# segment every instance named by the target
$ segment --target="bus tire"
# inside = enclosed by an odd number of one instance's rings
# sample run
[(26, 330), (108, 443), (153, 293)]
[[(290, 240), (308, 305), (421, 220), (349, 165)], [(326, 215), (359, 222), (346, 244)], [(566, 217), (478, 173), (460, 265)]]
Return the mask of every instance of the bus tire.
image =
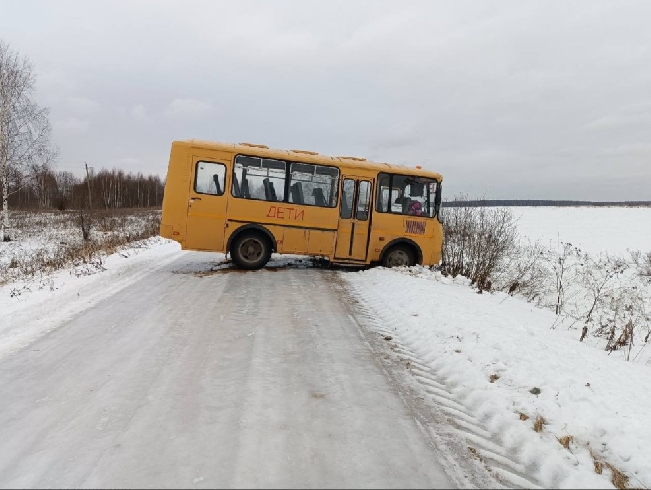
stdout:
[(240, 268), (246, 270), (256, 270), (264, 267), (269, 260), (272, 252), (269, 240), (262, 232), (256, 231), (246, 231), (239, 234), (233, 241), (230, 251), (233, 262)]
[(416, 262), (414, 251), (411, 246), (404, 244), (398, 244), (391, 247), (382, 257), (382, 265), (386, 267), (414, 266)]

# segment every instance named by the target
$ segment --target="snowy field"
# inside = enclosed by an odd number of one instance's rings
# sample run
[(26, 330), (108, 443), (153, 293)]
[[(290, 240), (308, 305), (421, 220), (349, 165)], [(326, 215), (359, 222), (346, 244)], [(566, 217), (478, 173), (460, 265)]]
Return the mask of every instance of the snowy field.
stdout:
[(651, 251), (651, 207), (628, 208), (622, 207), (510, 207), (518, 222), (518, 230), (521, 235), (533, 241), (539, 241), (549, 246), (558, 247), (561, 242), (569, 242), (587, 252), (594, 254), (605, 252), (624, 256), (630, 250)]

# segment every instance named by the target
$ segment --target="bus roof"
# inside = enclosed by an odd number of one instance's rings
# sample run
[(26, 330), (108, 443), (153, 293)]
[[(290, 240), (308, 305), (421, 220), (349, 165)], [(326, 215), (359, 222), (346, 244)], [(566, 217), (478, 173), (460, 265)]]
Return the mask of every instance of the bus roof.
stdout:
[(369, 170), (374, 170), (379, 172), (404, 173), (411, 175), (436, 179), (442, 182), (442, 176), (438, 173), (419, 168), (385, 163), (372, 162), (362, 158), (347, 156), (334, 157), (320, 154), (316, 152), (304, 150), (285, 150), (271, 149), (266, 146), (248, 143), (234, 144), (191, 139), (193, 140), (174, 141), (172, 145), (183, 145), (214, 150), (222, 150), (254, 156), (309, 163), (332, 164), (342, 164), (348, 167)]

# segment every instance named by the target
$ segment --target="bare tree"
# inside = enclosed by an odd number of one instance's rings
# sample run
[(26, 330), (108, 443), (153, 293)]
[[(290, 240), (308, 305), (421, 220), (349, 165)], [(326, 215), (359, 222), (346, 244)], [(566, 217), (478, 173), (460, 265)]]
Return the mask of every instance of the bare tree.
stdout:
[(41, 107), (33, 100), (35, 78), (32, 66), (29, 61), (10, 49), (8, 44), (0, 41), (0, 179), (3, 201), (0, 225), (0, 239), (8, 241), (9, 215), (8, 203), (9, 191), (8, 179), (10, 168), (21, 167), (26, 169), (31, 165), (52, 161), (54, 154), (49, 143), (51, 129), (48, 118), (49, 110)]

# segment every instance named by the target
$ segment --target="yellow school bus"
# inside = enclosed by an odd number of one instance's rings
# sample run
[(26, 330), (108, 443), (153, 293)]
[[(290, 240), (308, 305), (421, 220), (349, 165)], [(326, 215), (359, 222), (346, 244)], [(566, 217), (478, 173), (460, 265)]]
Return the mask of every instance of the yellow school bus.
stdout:
[(162, 209), (161, 236), (178, 241), (183, 249), (229, 253), (234, 263), (242, 269), (259, 269), (265, 265), (273, 252), (325, 257), (333, 264), (360, 266), (379, 264), (386, 266), (432, 265), (440, 262), (443, 235), (438, 216), (441, 200), (441, 175), (421, 169), (366, 161), (362, 158), (344, 156), (332, 157), (305, 150), (274, 150), (262, 145), (248, 143), (232, 144), (191, 140), (172, 142)]

